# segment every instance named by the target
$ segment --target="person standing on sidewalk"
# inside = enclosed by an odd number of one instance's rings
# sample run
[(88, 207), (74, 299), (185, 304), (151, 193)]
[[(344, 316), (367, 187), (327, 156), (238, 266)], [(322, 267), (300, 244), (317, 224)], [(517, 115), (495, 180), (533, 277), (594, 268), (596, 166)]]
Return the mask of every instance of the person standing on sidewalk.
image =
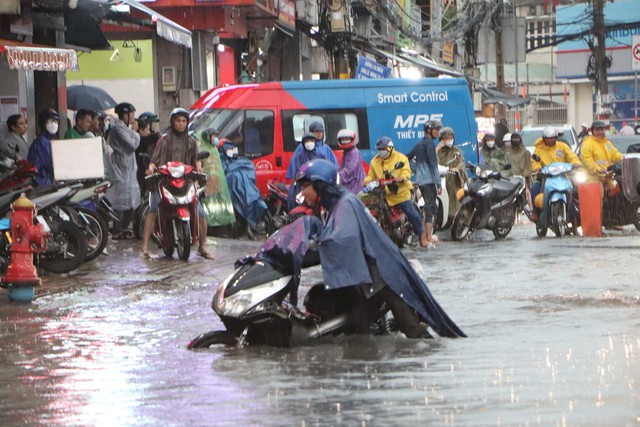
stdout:
[(119, 118), (113, 122), (108, 138), (108, 144), (113, 150), (110, 165), (111, 169), (109, 177), (112, 185), (107, 192), (106, 197), (111, 203), (120, 221), (114, 221), (112, 232), (112, 238), (117, 240), (127, 237), (129, 225), (133, 218), (134, 211), (140, 203), (140, 191), (138, 182), (136, 178), (137, 166), (135, 156), (135, 150), (139, 147), (140, 139), (134, 106), (125, 102), (117, 105), (114, 109)]
[(444, 126), (439, 120), (430, 120), (424, 126), (425, 135), (407, 155), (409, 160), (415, 159), (416, 163), (416, 181), (422, 195), (424, 202), (424, 227), (423, 236), (421, 236), (421, 244), (426, 241), (429, 244), (433, 244), (439, 241), (437, 237), (433, 232), (433, 220), (437, 207), (437, 195), (442, 194), (442, 189), (438, 166), (438, 160), (435, 149), (435, 140), (439, 138), (440, 129)]

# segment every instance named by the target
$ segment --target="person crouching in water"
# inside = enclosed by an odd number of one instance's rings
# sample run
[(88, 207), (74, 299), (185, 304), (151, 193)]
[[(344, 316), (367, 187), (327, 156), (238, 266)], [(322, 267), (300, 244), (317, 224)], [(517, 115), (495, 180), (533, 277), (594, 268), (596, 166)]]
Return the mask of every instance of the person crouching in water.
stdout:
[(337, 133), (338, 145), (343, 151), (342, 162), (339, 169), (340, 184), (352, 193), (357, 194), (362, 191), (362, 183), (366, 176), (363, 164), (363, 159), (362, 155), (357, 147), (357, 138), (355, 132), (349, 129), (342, 129)]
[(323, 231), (317, 238), (325, 289), (329, 292), (336, 290), (352, 290), (355, 302), (352, 308), (350, 321), (355, 333), (369, 333), (371, 325), (380, 314), (380, 307), (385, 303), (392, 312), (398, 327), (408, 338), (431, 338), (425, 323), (441, 336), (450, 337), (465, 337), (464, 332), (450, 319), (431, 294), (426, 285), (411, 266), (400, 250), (386, 236), (358, 197), (337, 184), (338, 169), (328, 160), (316, 159), (304, 164), (296, 175), (296, 183), (302, 187), (301, 193), (306, 204), (313, 207), (319, 205), (325, 210)]

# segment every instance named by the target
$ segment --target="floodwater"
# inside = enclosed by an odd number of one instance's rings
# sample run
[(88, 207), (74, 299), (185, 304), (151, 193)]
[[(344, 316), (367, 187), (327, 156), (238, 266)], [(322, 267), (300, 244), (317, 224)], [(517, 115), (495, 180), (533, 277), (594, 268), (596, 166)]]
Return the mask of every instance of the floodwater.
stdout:
[[(532, 225), (518, 225), (506, 241), (495, 242), (489, 233), (479, 232), (472, 242), (443, 242), (434, 250), (405, 252), (417, 265), (439, 303), (470, 337), (463, 339), (408, 340), (403, 336), (326, 338), (298, 348), (215, 348), (197, 351), (186, 350), (186, 344), (199, 333), (223, 327), (209, 306), (215, 285), (232, 269), (233, 260), (256, 249), (257, 243), (216, 239), (217, 261), (140, 260), (136, 255), (137, 245), (124, 242), (109, 245), (110, 256), (102, 256), (69, 277), (46, 276), (36, 299), (28, 305), (8, 302), (5, 290), (0, 293), (0, 426), (209, 426), (393, 426), (416, 425), (485, 426), (640, 426), (640, 233), (629, 227), (622, 233), (602, 238), (535, 239)], [(320, 277), (317, 269), (304, 275), (310, 282)]]

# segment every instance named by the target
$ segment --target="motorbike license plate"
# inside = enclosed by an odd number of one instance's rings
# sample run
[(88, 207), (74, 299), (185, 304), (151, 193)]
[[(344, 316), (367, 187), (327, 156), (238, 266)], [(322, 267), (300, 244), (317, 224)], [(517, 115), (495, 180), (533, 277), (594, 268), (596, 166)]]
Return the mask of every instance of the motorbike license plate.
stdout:
[(36, 219), (39, 224), (42, 224), (45, 232), (51, 232), (50, 228), (47, 223), (43, 216), (37, 214)]

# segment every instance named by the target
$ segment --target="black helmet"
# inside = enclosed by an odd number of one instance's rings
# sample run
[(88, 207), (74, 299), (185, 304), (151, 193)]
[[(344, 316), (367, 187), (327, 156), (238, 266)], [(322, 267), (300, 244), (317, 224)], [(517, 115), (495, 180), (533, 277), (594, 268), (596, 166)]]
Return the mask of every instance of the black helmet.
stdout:
[(425, 132), (426, 132), (433, 129), (440, 129), (443, 127), (443, 123), (441, 121), (437, 120), (430, 120), (425, 123), (424, 128)]
[(189, 114), (187, 110), (183, 108), (179, 107), (172, 109), (170, 116), (170, 120), (172, 120), (176, 117), (179, 116), (184, 116), (188, 121), (189, 117)]
[(382, 136), (376, 141), (376, 145), (375, 145), (377, 150), (381, 150), (387, 147), (392, 147), (394, 146), (393, 142), (390, 138), (386, 136)]
[(591, 127), (592, 130), (597, 128), (601, 128), (606, 129), (607, 126), (606, 125), (603, 121), (597, 120), (595, 121), (594, 121)]
[(153, 123), (154, 122), (159, 122), (159, 116), (151, 112), (143, 112), (138, 118), (139, 122), (143, 121), (149, 124)]
[(328, 160), (322, 159), (314, 159), (301, 166), (296, 176), (296, 183), (308, 181), (314, 182), (319, 181), (333, 185), (337, 185), (338, 179), (338, 170), (336, 166)]
[(136, 111), (135, 107), (131, 104), (126, 102), (124, 102), (117, 105), (116, 105), (114, 109), (116, 114), (120, 117), (127, 113), (134, 112)]
[(52, 108), (48, 108), (41, 111), (38, 116), (38, 123), (41, 128), (41, 129), (45, 129), (46, 124), (47, 120), (55, 120), (59, 122), (60, 122), (60, 118), (57, 112), (57, 111)]

